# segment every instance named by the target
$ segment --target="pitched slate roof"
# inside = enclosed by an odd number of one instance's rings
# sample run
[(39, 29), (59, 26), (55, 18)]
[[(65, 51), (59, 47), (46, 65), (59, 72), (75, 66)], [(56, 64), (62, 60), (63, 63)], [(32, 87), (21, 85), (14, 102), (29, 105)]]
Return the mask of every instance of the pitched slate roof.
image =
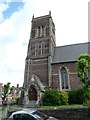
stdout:
[(84, 54), (87, 53), (88, 55), (88, 44), (90, 43), (86, 42), (88, 43), (84, 43), (69, 45), (57, 47), (54, 48), (54, 51), (52, 60), (52, 64), (56, 63), (69, 62), (77, 61), (78, 58), (80, 54)]

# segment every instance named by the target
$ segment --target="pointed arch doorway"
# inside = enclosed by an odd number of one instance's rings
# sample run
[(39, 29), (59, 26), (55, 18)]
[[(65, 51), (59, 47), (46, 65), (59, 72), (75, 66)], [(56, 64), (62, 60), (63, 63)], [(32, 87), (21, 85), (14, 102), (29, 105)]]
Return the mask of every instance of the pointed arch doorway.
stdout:
[(37, 101), (37, 92), (34, 86), (32, 85), (31, 85), (28, 93), (29, 95), (29, 101)]

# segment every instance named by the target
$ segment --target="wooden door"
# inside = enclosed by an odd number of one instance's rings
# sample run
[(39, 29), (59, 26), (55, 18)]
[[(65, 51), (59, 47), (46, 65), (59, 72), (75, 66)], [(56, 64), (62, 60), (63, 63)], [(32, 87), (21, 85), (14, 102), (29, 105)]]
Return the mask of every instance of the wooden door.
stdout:
[(37, 100), (37, 92), (35, 88), (33, 87), (35, 86), (31, 86), (29, 90), (29, 99), (30, 101), (34, 100), (32, 101)]

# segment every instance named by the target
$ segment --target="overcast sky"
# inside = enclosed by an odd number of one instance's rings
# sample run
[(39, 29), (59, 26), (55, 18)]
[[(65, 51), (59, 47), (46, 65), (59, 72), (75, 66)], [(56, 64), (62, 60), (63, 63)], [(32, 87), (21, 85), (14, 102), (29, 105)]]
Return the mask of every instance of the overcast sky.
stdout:
[[(16, 0), (0, 0), (0, 82), (6, 84), (4, 83), (10, 82), (11, 84), (16, 86), (17, 83), (19, 83), (21, 87), (23, 85), (24, 77), (25, 60), (27, 53), (27, 48), (29, 40), (30, 34), (31, 22), (33, 14), (34, 14), (34, 18), (35, 17), (41, 16), (49, 14), (49, 11), (51, 11), (52, 17), (55, 24), (56, 32), (56, 45), (59, 46), (77, 43), (81, 43), (89, 41), (88, 40), (88, 1), (90, 0), (22, 0), (17, 0), (17, 3)], [(15, 2), (10, 2), (10, 1), (14, 1)]]

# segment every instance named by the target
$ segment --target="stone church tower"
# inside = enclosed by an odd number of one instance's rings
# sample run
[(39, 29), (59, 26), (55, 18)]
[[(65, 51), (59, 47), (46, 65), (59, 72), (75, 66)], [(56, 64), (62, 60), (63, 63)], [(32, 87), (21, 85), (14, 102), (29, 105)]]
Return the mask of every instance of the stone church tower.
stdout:
[(38, 106), (42, 101), (42, 97), (44, 92), (46, 88), (48, 88), (52, 87), (52, 71), (51, 64), (52, 60), (53, 50), (56, 45), (55, 36), (55, 26), (52, 19), (51, 14), (51, 12), (49, 12), (49, 15), (42, 16), (40, 17), (34, 18), (34, 16), (33, 16), (31, 24), (31, 31), (30, 38), (28, 46), (27, 56), (25, 62), (25, 66), (24, 83), (24, 102), (25, 106), (31, 107), (34, 106)]

